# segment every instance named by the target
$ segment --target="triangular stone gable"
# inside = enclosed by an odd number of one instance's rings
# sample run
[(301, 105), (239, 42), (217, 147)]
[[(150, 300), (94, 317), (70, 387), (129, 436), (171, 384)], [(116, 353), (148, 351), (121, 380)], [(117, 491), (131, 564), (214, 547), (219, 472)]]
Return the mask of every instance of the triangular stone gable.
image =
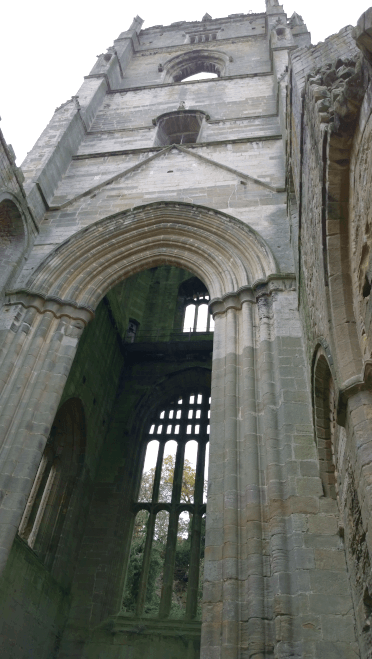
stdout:
[(98, 194), (100, 190), (127, 176), (131, 176), (136, 172), (146, 167), (155, 160), (161, 157), (175, 149), (182, 153), (186, 153), (191, 157), (198, 161), (223, 170), (232, 174), (237, 178), (246, 182), (250, 182), (270, 190), (274, 192), (282, 190), (249, 175), (217, 162), (216, 161), (196, 153), (191, 149), (178, 145), (169, 145), (163, 149), (154, 153), (149, 157), (139, 162), (133, 166), (100, 183), (96, 186), (90, 188), (82, 193), (60, 205), (58, 203), (58, 191), (51, 206), (51, 210), (58, 210), (66, 208), (70, 206), (83, 197)]

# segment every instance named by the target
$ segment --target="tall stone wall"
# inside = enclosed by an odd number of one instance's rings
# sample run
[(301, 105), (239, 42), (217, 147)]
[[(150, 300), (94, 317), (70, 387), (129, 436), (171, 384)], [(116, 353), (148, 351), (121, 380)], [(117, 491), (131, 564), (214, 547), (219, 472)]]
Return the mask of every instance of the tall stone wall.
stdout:
[(370, 588), (369, 503), (370, 478), (368, 466), (371, 454), (369, 421), (370, 395), (367, 372), (370, 356), (368, 337), (364, 320), (368, 308), (370, 291), (368, 271), (369, 199), (368, 184), (370, 169), (367, 152), (371, 106), (370, 99), (369, 11), (362, 16), (356, 29), (346, 28), (309, 51), (296, 51), (291, 54), (288, 158), (294, 193), (290, 203), (293, 227), (298, 221), (298, 269), (300, 306), (306, 338), (309, 369), (312, 379), (316, 444), (319, 459), (329, 474), (322, 481), (326, 494), (335, 483), (334, 497), (338, 506), (340, 527), (344, 542), (361, 652), (361, 656), (369, 656), (371, 649), (369, 595)]
[[(139, 16), (97, 60), (78, 93), (58, 109), (24, 163), (24, 193), (39, 231), (23, 251), (24, 267), (13, 266), (0, 315), (3, 337), (0, 371), (2, 394), (0, 473), (0, 567), (6, 565), (3, 586), (4, 607), (11, 609), (13, 584), (18, 588), (14, 612), (7, 613), (3, 657), (14, 657), (15, 627), (21, 604), (27, 613), (21, 654), (34, 647), (62, 658), (170, 657), (186, 651), (188, 659), (235, 659), (242, 657), (368, 658), (371, 649), (370, 518), (371, 505), (370, 296), (370, 114), (371, 102), (370, 11), (363, 16), (353, 34), (350, 26), (313, 48), (303, 19), (295, 13), (289, 20), (277, 0), (266, 0), (266, 13), (241, 15), (143, 29)], [(178, 621), (166, 616), (129, 615), (121, 610), (149, 414), (178, 393), (210, 387), (212, 336), (179, 336), (185, 307), (178, 288), (191, 277), (198, 277), (208, 289), (215, 326), (212, 360), (210, 458), (202, 624), (194, 615)], [(14, 538), (57, 412), (71, 399), (78, 399), (84, 408), (86, 432), (84, 461), (68, 507), (53, 564), (48, 568), (31, 548)], [(52, 593), (47, 615), (28, 581), (28, 560), (43, 590)], [(193, 81), (186, 78), (203, 70), (217, 74), (215, 79)], [(138, 336), (127, 338), (130, 321), (138, 327)], [(17, 172), (11, 167), (12, 182), (17, 185)]]

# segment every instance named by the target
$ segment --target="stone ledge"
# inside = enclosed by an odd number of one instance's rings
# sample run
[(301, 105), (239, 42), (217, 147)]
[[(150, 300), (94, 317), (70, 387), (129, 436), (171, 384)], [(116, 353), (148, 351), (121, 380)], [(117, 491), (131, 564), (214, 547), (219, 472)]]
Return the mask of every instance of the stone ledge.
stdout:
[(226, 294), (221, 298), (215, 298), (210, 301), (209, 307), (213, 315), (225, 313), (227, 310), (232, 308), (240, 310), (244, 302), (256, 303), (259, 298), (266, 295), (270, 295), (275, 291), (296, 291), (296, 278), (294, 273), (279, 273), (271, 275), (265, 280), (258, 280), (251, 286), (242, 287), (238, 291)]
[(49, 296), (27, 289), (14, 290), (6, 291), (4, 306), (20, 305), (27, 309), (33, 307), (38, 313), (43, 314), (49, 312), (53, 314), (56, 318), (66, 316), (74, 320), (81, 320), (86, 326), (95, 316), (93, 309), (87, 306), (83, 306), (78, 304), (72, 300), (65, 300), (55, 296)]

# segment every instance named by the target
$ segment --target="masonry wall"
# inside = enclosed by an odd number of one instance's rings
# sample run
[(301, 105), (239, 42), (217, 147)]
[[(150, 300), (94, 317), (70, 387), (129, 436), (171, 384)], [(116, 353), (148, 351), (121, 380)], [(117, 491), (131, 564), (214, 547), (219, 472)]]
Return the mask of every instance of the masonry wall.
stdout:
[(1, 581), (1, 637), (3, 656), (18, 658), (43, 657), (50, 659), (58, 655), (59, 646), (71, 603), (70, 592), (92, 492), (92, 484), (109, 422), (121, 370), (122, 360), (117, 337), (104, 304), (97, 309), (96, 317), (83, 336), (61, 400), (61, 405), (74, 396), (81, 400), (85, 411), (86, 429), (86, 448), (82, 470), (75, 482), (68, 509), (65, 513), (62, 531), (51, 566), (46, 567), (37, 555), (23, 540), (16, 538), (11, 553), (7, 570)]
[[(298, 258), (300, 307), (304, 327), (314, 407), (314, 419), (317, 425), (315, 440), (319, 459), (327, 461), (336, 489), (334, 501), (347, 562), (361, 656), (369, 656), (371, 647), (369, 597), (370, 548), (367, 541), (369, 524), (368, 500), (369, 476), (366, 464), (370, 461), (370, 428), (365, 414), (371, 402), (365, 364), (370, 358), (365, 318), (369, 303), (369, 239), (369, 205), (365, 193), (370, 168), (366, 158), (366, 147), (369, 142), (370, 100), (370, 68), (368, 52), (362, 48), (366, 13), (361, 18), (356, 29), (347, 27), (309, 51), (296, 51), (291, 54), (291, 99), (289, 149), (295, 194), (289, 204), (294, 229), (299, 225)], [(328, 364), (330, 384), (335, 390), (336, 402), (332, 403), (326, 383), (321, 384), (317, 369), (321, 359)], [(320, 400), (326, 401), (328, 419), (321, 420)], [(329, 441), (329, 448), (324, 451), (324, 440)]]
[[(370, 274), (368, 221), (362, 220), (370, 211), (366, 190), (370, 131), (370, 66), (368, 58), (356, 60), (357, 49), (349, 27), (315, 47), (306, 47), (309, 36), (299, 16), (288, 20), (277, 0), (267, 0), (267, 14), (239, 16), (141, 30), (139, 17), (98, 60), (77, 96), (59, 108), (25, 163), (27, 197), (40, 222), (40, 233), (14, 286), (22, 287), (6, 304), (16, 306), (10, 331), (28, 336), (33, 315), (46, 313), (42, 331), (63, 316), (60, 333), (72, 355), (79, 331), (93, 312), (81, 300), (96, 300), (106, 292), (82, 337), (60, 402), (79, 397), (85, 410), (87, 435), (85, 464), (49, 575), (33, 553), (16, 539), (10, 558), (22, 579), (12, 624), (29, 593), (25, 564), (29, 558), (40, 583), (53, 594), (44, 631), (36, 634), (35, 646), (55, 647), (60, 659), (113, 659), (120, 655), (167, 657), (184, 652), (191, 659), (199, 655), (200, 621), (132, 620), (120, 611), (133, 522), (131, 503), (138, 491), (146, 420), (159, 401), (198, 384), (210, 386), (211, 339), (174, 342), (173, 332), (181, 327), (178, 286), (193, 274), (207, 273), (220, 296), (210, 302), (216, 322), (213, 356), (210, 475), (201, 659), (246, 656), (367, 658), (371, 646), (372, 595), (369, 578), (371, 479), (370, 351), (368, 346)], [(157, 117), (174, 111), (181, 118), (184, 109), (200, 110), (204, 117), (197, 143), (156, 147)], [(172, 76), (182, 76), (190, 52), (190, 65), (198, 55), (220, 70), (218, 80), (175, 83)], [(138, 321), (140, 329), (167, 331), (166, 341), (125, 343), (129, 319)], [(41, 599), (25, 626), (25, 636), (32, 639), (44, 610)], [(15, 641), (14, 625), (5, 628), (9, 657)], [(41, 332), (30, 347), (31, 358), (45, 342)], [(3, 601), (10, 602), (13, 583), (6, 576)], [(158, 245), (155, 257), (146, 240), (149, 231)], [(187, 254), (190, 272), (175, 268)], [(133, 231), (134, 217), (144, 229), (140, 237)], [(42, 283), (29, 302), (34, 280)], [(119, 281), (125, 259), (128, 279)], [(194, 218), (205, 218), (198, 234)], [(125, 254), (116, 251), (124, 235)], [(324, 465), (334, 488), (324, 481)], [(246, 250), (239, 244), (230, 246), (238, 234)], [(159, 266), (141, 272), (144, 263)], [(45, 394), (37, 368), (38, 388)], [(40, 279), (29, 279), (40, 268)], [(107, 280), (116, 284), (107, 292)]]
[[(134, 344), (122, 344), (124, 361), (116, 393), (112, 398), (112, 407), (109, 426), (102, 446), (92, 489), (92, 496), (73, 581), (71, 609), (59, 657), (79, 657), (114, 656), (118, 646), (139, 657), (150, 644), (155, 657), (170, 656), (182, 650), (186, 642), (191, 658), (197, 657), (200, 649), (200, 622), (168, 621), (158, 629), (154, 624), (148, 628), (145, 621), (120, 616), (125, 576), (125, 569), (130, 547), (133, 518), (131, 503), (136, 498), (144, 455), (143, 435), (147, 428), (147, 420), (152, 411), (157, 408), (162, 397), (182, 396), (182, 391), (191, 387), (210, 386), (211, 353), (212, 345), (210, 338), (204, 346), (197, 342), (187, 343), (184, 350), (168, 342), (172, 331), (180, 320), (178, 310), (178, 291), (180, 284), (191, 276), (186, 270), (165, 266), (135, 275), (110, 291), (108, 298), (113, 321), (125, 339), (128, 319), (133, 318), (140, 322), (139, 331), (161, 331), (160, 338), (140, 339)], [(133, 634), (133, 628), (136, 624), (141, 629)], [(182, 343), (182, 336), (177, 339)]]

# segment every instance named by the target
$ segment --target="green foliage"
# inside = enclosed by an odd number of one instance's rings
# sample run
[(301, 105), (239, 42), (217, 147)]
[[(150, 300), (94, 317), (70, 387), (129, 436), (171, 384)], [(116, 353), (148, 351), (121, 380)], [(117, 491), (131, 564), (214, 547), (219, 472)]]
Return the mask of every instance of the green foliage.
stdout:
[[(134, 612), (135, 610), (141, 575), (146, 534), (139, 534), (137, 537), (133, 536), (129, 562), (128, 567), (125, 594), (123, 600), (123, 608), (128, 612)], [(161, 540), (154, 540), (152, 546), (150, 559), (149, 574), (147, 584), (145, 610), (145, 614), (157, 613), (159, 606), (160, 598), (159, 591), (159, 580), (161, 576), (164, 560), (165, 548), (165, 543)]]
[[(192, 515), (184, 514), (179, 518), (175, 559), (173, 593), (170, 614), (170, 618), (179, 618), (184, 617), (186, 606), (191, 540)], [(162, 582), (163, 567), (166, 549), (169, 515), (166, 511), (160, 511), (157, 515), (151, 552), (144, 613), (151, 616), (156, 616), (159, 610)], [(143, 510), (137, 514), (135, 522), (127, 575), (125, 594), (123, 601), (123, 608), (128, 612), (134, 612), (139, 589), (149, 514)], [(167, 456), (163, 461), (162, 481), (160, 485), (159, 501), (170, 501), (173, 485), (174, 463), (174, 456)], [(181, 501), (192, 504), (195, 484), (195, 471), (189, 461), (185, 460), (185, 465), (183, 475)], [(144, 473), (141, 486), (141, 500), (151, 500), (155, 468)], [(204, 550), (205, 518), (202, 520), (202, 538), (200, 558), (200, 571), (202, 576), (204, 561)], [(201, 600), (201, 586), (199, 595)]]

